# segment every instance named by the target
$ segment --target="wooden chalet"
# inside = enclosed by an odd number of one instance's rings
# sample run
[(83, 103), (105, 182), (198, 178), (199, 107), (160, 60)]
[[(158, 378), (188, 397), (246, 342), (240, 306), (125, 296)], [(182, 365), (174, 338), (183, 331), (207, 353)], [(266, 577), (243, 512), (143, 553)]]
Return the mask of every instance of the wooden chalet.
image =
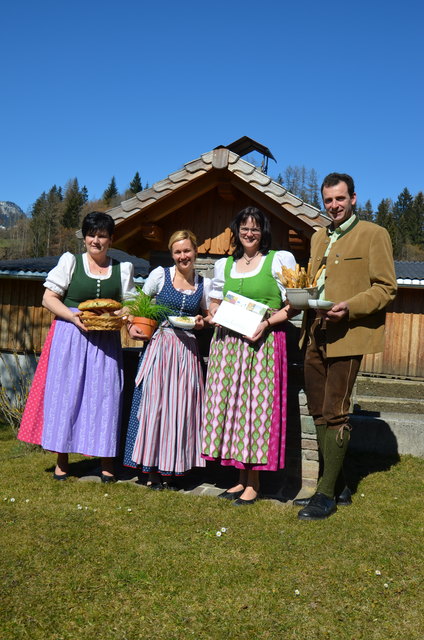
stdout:
[(220, 146), (187, 163), (179, 170), (108, 211), (115, 221), (114, 246), (127, 252), (144, 258), (155, 264), (155, 257), (166, 252), (169, 237), (175, 230), (187, 228), (192, 230), (198, 238), (200, 259), (210, 256), (217, 258), (231, 253), (229, 223), (239, 211), (249, 205), (257, 206), (269, 216), (272, 232), (273, 248), (291, 250), (299, 262), (307, 262), (310, 238), (316, 229), (329, 223), (329, 218), (317, 209), (289, 192), (285, 187), (273, 180), (260, 169), (243, 159), (234, 149), (243, 154), (255, 149), (268, 158), (273, 156), (267, 148), (245, 137), (226, 147)]

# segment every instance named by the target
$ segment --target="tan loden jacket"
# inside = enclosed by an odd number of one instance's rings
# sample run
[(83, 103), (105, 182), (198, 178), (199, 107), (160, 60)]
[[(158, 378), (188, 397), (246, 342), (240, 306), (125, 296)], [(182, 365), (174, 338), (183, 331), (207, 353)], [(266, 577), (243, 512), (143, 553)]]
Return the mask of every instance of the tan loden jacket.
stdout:
[[(386, 229), (366, 221), (359, 221), (333, 244), (326, 259), (325, 298), (335, 303), (346, 301), (349, 306), (349, 317), (336, 323), (327, 321), (327, 357), (339, 357), (380, 352), (384, 347), (385, 308), (395, 297), (397, 288), (391, 241)], [(324, 228), (319, 230), (311, 238), (311, 273), (313, 277), (321, 265), (329, 240), (328, 231)], [(305, 338), (306, 316), (305, 312), (301, 335), (301, 346)]]

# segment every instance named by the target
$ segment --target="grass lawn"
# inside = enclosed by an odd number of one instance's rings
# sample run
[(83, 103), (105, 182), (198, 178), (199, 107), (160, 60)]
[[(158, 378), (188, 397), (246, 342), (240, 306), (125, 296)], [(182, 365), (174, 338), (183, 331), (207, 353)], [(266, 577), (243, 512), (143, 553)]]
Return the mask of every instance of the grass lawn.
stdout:
[[(307, 640), (408, 640), (424, 638), (423, 590), (424, 578), (424, 460), (406, 457), (386, 471), (372, 474), (361, 480), (352, 507), (342, 508), (327, 521), (308, 523), (298, 521), (296, 507), (264, 500), (250, 507), (236, 508), (226, 501), (171, 492), (153, 492), (129, 482), (110, 486), (76, 481), (56, 482), (50, 477), (55, 455), (36, 451), (28, 452), (5, 427), (0, 432), (1, 584), (0, 639), (61, 640), (186, 640), (262, 639)], [(223, 527), (228, 530), (219, 537), (215, 533)], [(79, 456), (71, 456), (73, 463), (84, 459)]]

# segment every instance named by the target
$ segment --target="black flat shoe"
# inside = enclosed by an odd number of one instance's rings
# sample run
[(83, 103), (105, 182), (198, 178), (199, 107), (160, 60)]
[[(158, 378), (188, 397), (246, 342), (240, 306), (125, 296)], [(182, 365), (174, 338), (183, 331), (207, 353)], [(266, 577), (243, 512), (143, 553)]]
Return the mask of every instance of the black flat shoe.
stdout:
[(299, 506), (304, 507), (308, 505), (310, 500), (310, 497), (306, 497), (302, 498), (297, 498), (292, 501), (292, 504), (295, 506)]
[(302, 520), (322, 520), (328, 518), (337, 510), (336, 501), (321, 493), (315, 493), (310, 499), (308, 505), (299, 511), (298, 518)]
[(113, 475), (106, 475), (102, 473), (101, 474), (101, 482), (106, 484), (109, 483), (114, 483), (117, 481), (115, 476)]
[(175, 483), (164, 481), (162, 487), (163, 485), (163, 489), (170, 491), (179, 491), (179, 486)]
[[(352, 504), (351, 494), (351, 490), (346, 486), (338, 497), (336, 497), (336, 502), (337, 506), (348, 506)], [(306, 497), (302, 498), (297, 498), (291, 503), (295, 506), (299, 506), (304, 507), (308, 505), (310, 501), (310, 497)]]
[(351, 491), (348, 486), (345, 486), (345, 487), (338, 497), (336, 498), (337, 506), (348, 506), (352, 504)]
[(229, 500), (235, 500), (239, 498), (242, 494), (244, 490), (242, 490), (235, 492), (230, 492), (226, 490), (222, 493), (218, 494), (217, 498), (221, 498)]
[(68, 473), (64, 474), (58, 474), (54, 473), (53, 475), (53, 479), (60, 481), (65, 480), (70, 477)]
[(259, 496), (257, 496), (253, 499), (247, 500), (240, 498), (239, 498), (233, 502), (233, 505), (236, 506), (245, 506), (253, 504), (259, 500)]
[(146, 484), (147, 488), (153, 491), (160, 491), (164, 490), (164, 486), (159, 482), (153, 482)]

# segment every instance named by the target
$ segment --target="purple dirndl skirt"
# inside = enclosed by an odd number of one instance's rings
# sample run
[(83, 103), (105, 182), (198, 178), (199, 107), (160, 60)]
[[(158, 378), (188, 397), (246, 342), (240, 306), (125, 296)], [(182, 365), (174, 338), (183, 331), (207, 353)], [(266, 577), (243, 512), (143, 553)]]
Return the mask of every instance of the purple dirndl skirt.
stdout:
[(86, 333), (81, 331), (71, 323), (57, 318), (50, 350), (45, 383), (44, 397), (39, 400), (43, 403), (43, 424), (41, 443), (44, 449), (62, 453), (78, 453), (91, 456), (114, 457), (118, 454), (123, 382), (122, 352), (119, 331), (93, 331)]

